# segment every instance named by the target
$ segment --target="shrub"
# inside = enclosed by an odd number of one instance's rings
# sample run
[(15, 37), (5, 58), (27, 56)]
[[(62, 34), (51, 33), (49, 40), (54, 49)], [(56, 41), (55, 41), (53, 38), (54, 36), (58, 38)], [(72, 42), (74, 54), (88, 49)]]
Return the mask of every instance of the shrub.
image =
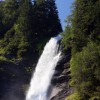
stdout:
[(86, 47), (84, 47), (82, 51), (77, 53), (74, 55), (73, 56), (70, 62), (71, 67), (70, 68), (72, 80), (71, 78), (71, 85), (75, 87), (75, 90), (79, 91), (82, 95), (86, 96), (90, 96), (91, 97), (94, 93), (95, 90), (97, 92), (96, 88), (99, 84), (97, 83), (100, 82), (100, 60), (99, 62), (100, 58), (99, 60), (100, 56), (100, 46), (92, 42), (89, 42)]
[(74, 92), (74, 93), (68, 96), (68, 98), (67, 96), (65, 100), (83, 100), (81, 96), (80, 96), (78, 92)]

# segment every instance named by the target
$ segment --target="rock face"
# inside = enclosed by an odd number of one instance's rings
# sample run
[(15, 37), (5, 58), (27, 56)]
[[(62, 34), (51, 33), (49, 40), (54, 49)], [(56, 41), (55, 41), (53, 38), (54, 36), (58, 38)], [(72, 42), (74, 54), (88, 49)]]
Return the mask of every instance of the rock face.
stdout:
[(72, 91), (72, 90), (69, 86), (69, 80), (70, 78), (69, 73), (70, 75), (69, 66), (70, 56), (70, 52), (70, 51), (66, 53), (68, 54), (62, 54), (62, 59), (59, 61), (57, 66), (56, 69), (55, 73), (52, 79), (51, 83), (53, 86), (52, 92), (51, 95), (50, 100), (65, 100), (66, 96), (70, 94)]
[[(33, 65), (33, 60), (32, 60), (29, 62), (28, 60), (24, 60), (19, 62), (17, 60), (15, 63), (9, 62), (4, 62), (0, 63), (0, 100), (25, 100), (25, 88), (27, 88), (27, 86), (25, 85), (29, 84), (30, 79), (31, 77), (30, 68), (34, 68), (35, 68), (36, 64), (35, 60)], [(35, 69), (31, 69), (33, 70)]]

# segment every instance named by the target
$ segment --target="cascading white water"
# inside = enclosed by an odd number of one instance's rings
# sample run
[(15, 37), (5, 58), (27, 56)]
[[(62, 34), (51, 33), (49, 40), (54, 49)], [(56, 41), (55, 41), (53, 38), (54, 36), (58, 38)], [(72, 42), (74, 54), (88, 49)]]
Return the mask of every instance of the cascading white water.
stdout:
[(41, 56), (36, 67), (34, 74), (31, 80), (29, 89), (26, 95), (26, 100), (48, 100), (47, 94), (48, 88), (49, 88), (51, 79), (55, 71), (55, 67), (56, 67), (58, 60), (59, 62), (61, 52), (57, 49), (59, 49), (59, 45), (58, 42), (61, 38), (60, 36), (56, 36), (58, 37), (51, 38), (49, 42), (47, 43)]

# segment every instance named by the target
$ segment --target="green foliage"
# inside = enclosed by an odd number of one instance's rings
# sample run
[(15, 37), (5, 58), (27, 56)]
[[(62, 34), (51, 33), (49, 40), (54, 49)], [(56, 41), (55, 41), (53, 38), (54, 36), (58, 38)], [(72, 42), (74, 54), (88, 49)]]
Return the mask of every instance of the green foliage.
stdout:
[(7, 58), (0, 56), (0, 62), (5, 61), (7, 61)]
[(16, 57), (17, 50), (18, 50), (16, 46), (16, 44), (10, 42), (6, 48), (5, 49), (6, 55), (10, 55), (9, 56), (11, 55), (10, 59), (11, 58)]
[(3, 40), (0, 40), (0, 55), (4, 55), (5, 53), (5, 51), (3, 47), (4, 45), (3, 44)]
[(65, 100), (83, 100), (81, 96), (80, 96), (78, 92), (74, 92), (74, 93), (68, 96), (68, 98), (67, 96)]
[[(90, 0), (88, 1), (80, 0), (76, 0), (73, 6), (73, 11), (71, 17), (72, 15), (71, 19), (70, 23), (71, 23), (72, 30), (71, 30), (74, 35), (73, 36), (73, 41), (72, 45), (73, 49), (73, 53), (75, 53), (82, 50), (83, 47), (87, 45), (88, 39), (92, 39), (92, 40), (96, 41), (100, 40), (99, 37), (100, 33), (97, 32), (99, 32), (98, 28), (100, 27), (100, 24), (97, 23), (100, 22), (98, 15), (100, 12), (100, 10), (98, 10), (100, 6), (99, 7), (100, 3), (99, 0), (94, 1)], [(67, 35), (67, 32), (66, 33)]]
[(65, 50), (67, 50), (67, 49), (72, 47), (73, 40), (73, 36), (71, 26), (67, 26), (64, 33), (61, 35), (65, 38), (62, 39), (62, 45), (63, 45)]
[[(100, 81), (100, 43), (100, 31), (99, 33), (100, 25), (100, 16), (99, 18), (100, 12), (100, 0), (76, 0), (73, 5), (72, 15), (67, 19), (67, 26), (63, 36), (62, 44), (64, 45), (65, 50), (68, 50), (66, 49), (71, 48), (71, 55), (72, 55), (70, 63), (71, 79), (70, 85), (74, 88), (74, 90), (78, 92), (78, 93), (82, 98), (82, 100), (99, 100), (100, 98), (100, 93), (99, 89), (100, 89), (99, 85)], [(78, 100), (78, 98), (76, 95), (76, 100)], [(72, 97), (74, 94), (73, 92)], [(73, 98), (72, 100), (74, 100)]]
[(9, 59), (18, 59), (23, 58), (35, 52), (38, 53), (37, 55), (41, 53), (42, 50), (44, 45), (51, 36), (55, 36), (57, 34), (62, 31), (61, 25), (60, 22), (58, 15), (57, 6), (56, 8), (55, 0), (32, 0), (34, 1), (28, 0), (6, 0), (2, 2), (0, 2), (0, 38), (2, 38), (2, 40), (0, 44), (1, 49), (0, 50), (1, 54)]
[(14, 24), (14, 23), (16, 20), (18, 16), (18, 4), (17, 0), (5, 0), (4, 4), (2, 8), (3, 14), (2, 22), (4, 26), (4, 32), (8, 31)]
[[(62, 30), (60, 22), (58, 15), (57, 6), (56, 8), (55, 0), (2, 0), (2, 3), (1, 0), (0, 1), (0, 78), (1, 76), (0, 81), (3, 84), (0, 84), (0, 98), (1, 100), (6, 91), (7, 92), (9, 88), (9, 84), (19, 85), (21, 79), (21, 81), (22, 81), (20, 86), (15, 90), (14, 91), (22, 95), (18, 96), (18, 97), (22, 99), (26, 90), (26, 86), (23, 86), (21, 89), (22, 84), (28, 84), (29, 80), (30, 81), (29, 77), (31, 76), (32, 71), (35, 66), (36, 65), (32, 65), (35, 64), (38, 58), (42, 51), (44, 46), (49, 39), (50, 38), (60, 33)], [(6, 87), (4, 86), (8, 86), (8, 88), (4, 88)], [(23, 76), (25, 77), (20, 77)]]
[[(0, 56), (0, 65), (4, 64), (3, 63), (7, 62), (5, 63), (9, 62), (13, 62), (14, 61), (10, 60), (3, 56)], [(4, 71), (3, 70), (2, 66), (0, 66), (0, 71)]]
[(1, 48), (0, 51), (0, 55), (3, 55), (5, 52), (3, 48)]
[(18, 58), (22, 58), (26, 56), (27, 54), (28, 56), (28, 51), (30, 47), (29, 48), (29, 43), (27, 42), (28, 41), (22, 40), (18, 47), (18, 51), (17, 54)]
[(25, 67), (26, 73), (30, 73), (28, 74), (32, 73), (33, 70), (32, 67)]
[(37, 43), (36, 47), (36, 51), (40, 53), (39, 54), (40, 56), (42, 52), (44, 47), (48, 40), (48, 38), (44, 39), (43, 39)]
[(90, 100), (100, 100), (100, 97), (97, 97), (95, 96), (89, 99)]
[(95, 90), (96, 92), (96, 88), (99, 84), (94, 82), (98, 81), (96, 82), (100, 81), (100, 77), (99, 79), (100, 73), (100, 60), (99, 62), (100, 54), (100, 46), (92, 42), (91, 42), (89, 43), (88, 43), (87, 47), (84, 47), (82, 51), (77, 53), (73, 56), (72, 56), (70, 65), (72, 66), (70, 68), (72, 80), (71, 84), (75, 87), (76, 91), (77, 90), (82, 94), (83, 94), (87, 95), (91, 97), (93, 94)]
[(4, 37), (5, 47), (10, 41), (14, 40), (12, 38), (14, 37), (15, 33), (15, 31), (13, 27), (11, 29), (7, 31)]
[[(35, 21), (34, 19), (35, 26), (34, 24), (35, 33), (37, 33), (36, 35), (41, 38), (45, 37), (49, 37), (57, 35), (58, 33), (62, 31), (62, 30), (60, 22), (58, 15), (57, 6), (56, 8), (55, 0), (36, 0), (36, 2), (34, 6), (34, 13), (33, 11), (34, 15)], [(36, 24), (37, 23), (39, 24)]]

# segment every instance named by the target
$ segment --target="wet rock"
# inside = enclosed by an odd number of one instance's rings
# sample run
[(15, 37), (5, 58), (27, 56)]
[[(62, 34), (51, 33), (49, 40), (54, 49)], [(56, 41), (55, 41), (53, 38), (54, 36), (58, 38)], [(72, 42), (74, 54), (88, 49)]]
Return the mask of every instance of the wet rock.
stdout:
[(70, 77), (66, 75), (62, 75), (58, 77), (53, 77), (52, 82), (51, 82), (53, 85), (57, 83), (57, 84), (62, 83), (63, 83), (69, 80)]
[[(53, 96), (49, 99), (52, 100), (65, 100), (66, 96), (70, 94), (72, 90), (69, 86), (70, 75), (69, 77), (70, 71), (69, 69), (70, 65), (69, 67), (70, 63), (69, 65), (70, 58), (71, 54), (70, 56), (70, 52), (70, 51), (66, 53), (68, 54), (62, 54), (62, 59), (59, 61), (57, 66), (56, 69), (55, 73), (51, 81), (52, 84), (54, 89), (52, 91), (53, 95), (52, 93)], [(59, 91), (56, 91), (56, 93), (55, 93), (55, 89)]]
[(65, 100), (65, 97), (69, 95), (73, 90), (70, 88), (68, 88), (67, 86), (65, 87), (60, 91), (57, 93), (59, 94), (57, 94), (53, 97), (49, 100)]

